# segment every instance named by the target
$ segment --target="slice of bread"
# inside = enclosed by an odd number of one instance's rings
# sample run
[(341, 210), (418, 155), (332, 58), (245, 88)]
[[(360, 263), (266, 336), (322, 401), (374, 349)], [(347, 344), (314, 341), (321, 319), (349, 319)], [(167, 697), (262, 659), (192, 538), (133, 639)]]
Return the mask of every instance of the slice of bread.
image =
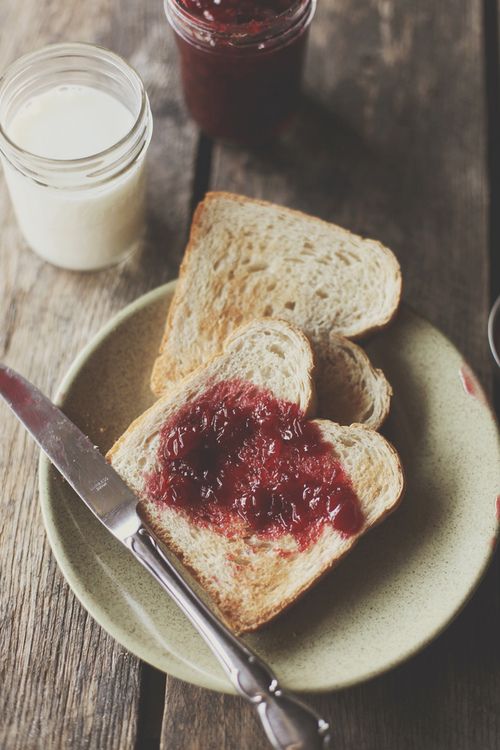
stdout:
[(166, 505), (160, 506), (144, 495), (145, 476), (155, 469), (160, 429), (185, 403), (204, 393), (209, 386), (221, 380), (241, 379), (271, 390), (276, 397), (297, 403), (308, 416), (315, 408), (312, 383), (313, 359), (306, 337), (286, 322), (270, 320), (253, 322), (235, 332), (224, 345), (223, 352), (180, 383), (176, 391), (160, 399), (144, 414), (133, 423), (108, 453), (108, 460), (139, 497), (142, 511), (155, 533), (194, 575), (209, 595), (230, 627), (238, 633), (254, 630), (276, 616), (292, 603), (350, 550), (360, 535), (394, 509), (403, 491), (403, 475), (397, 453), (381, 435), (363, 426), (344, 427), (321, 419), (316, 422), (350, 479), (361, 505), (364, 521), (359, 533), (347, 538), (326, 523), (318, 539), (302, 550), (290, 533), (273, 540), (255, 533), (229, 537), (209, 527), (196, 525), (183, 512)]
[(317, 412), (322, 417), (344, 425), (356, 423), (364, 424), (373, 429), (379, 429), (389, 412), (392, 394), (392, 389), (381, 370), (373, 367), (367, 355), (362, 348), (339, 334), (331, 333), (314, 347), (316, 365), (315, 376), (318, 404)]
[(151, 384), (153, 392), (158, 395), (221, 350), (223, 342), (234, 329), (252, 319), (266, 316), (283, 318), (297, 325), (315, 346), (333, 331), (349, 338), (358, 338), (387, 325), (396, 313), (401, 293), (401, 276), (399, 264), (391, 251), (377, 242), (359, 237), (335, 225), (280, 206), (227, 193), (209, 193), (196, 210), (174, 297), (168, 313), (163, 340), (153, 370)]

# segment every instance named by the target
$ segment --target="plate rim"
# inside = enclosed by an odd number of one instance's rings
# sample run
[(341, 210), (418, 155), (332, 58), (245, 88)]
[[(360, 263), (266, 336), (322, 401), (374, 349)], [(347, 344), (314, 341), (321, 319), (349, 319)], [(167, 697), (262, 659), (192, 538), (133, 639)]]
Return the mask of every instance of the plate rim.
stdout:
[[(167, 664), (168, 670), (135, 645), (127, 635), (94, 599), (91, 591), (82, 584), (80, 577), (74, 574), (72, 564), (65, 555), (52, 518), (53, 514), (50, 489), (51, 473), (55, 470), (48, 458), (40, 451), (38, 465), (39, 472), (38, 485), (42, 519), (51, 550), (59, 569), (71, 590), (88, 614), (119, 644), (142, 661), (174, 677), (203, 688), (210, 689), (227, 694), (237, 694), (229, 682), (196, 667), (192, 662), (185, 662), (174, 653), (164, 648), (163, 659)], [(349, 680), (336, 681), (306, 689), (309, 694), (321, 694), (336, 690), (346, 689), (369, 681), (407, 662), (440, 636), (460, 614), (474, 595), (486, 572), (496, 551), (500, 532), (500, 523), (496, 523), (491, 544), (477, 572), (473, 582), (461, 601), (429, 634), (404, 653), (388, 661), (382, 666), (369, 670)], [(74, 380), (84, 363), (105, 338), (125, 320), (133, 316), (136, 311), (161, 298), (176, 285), (176, 278), (137, 297), (116, 313), (97, 331), (75, 357), (59, 383), (54, 396), (54, 403), (62, 407)], [(498, 431), (496, 415), (474, 371), (455, 344), (436, 326), (406, 303), (401, 303), (403, 307), (432, 328), (460, 355), (462, 361), (474, 376), (483, 397), (483, 405)]]

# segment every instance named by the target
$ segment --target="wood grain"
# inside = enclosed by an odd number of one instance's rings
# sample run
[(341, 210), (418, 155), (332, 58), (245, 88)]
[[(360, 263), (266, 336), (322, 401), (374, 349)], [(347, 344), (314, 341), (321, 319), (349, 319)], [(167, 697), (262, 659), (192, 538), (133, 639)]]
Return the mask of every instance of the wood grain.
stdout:
[(402, 264), (406, 300), (450, 336), (479, 371), (486, 386), (491, 376), (484, 326), (488, 306), (487, 183), (481, 6), (477, 3), (455, 2), (403, 4), (390, 0), (374, 0), (360, 5), (352, 0), (322, 1), (312, 28), (303, 107), (295, 125), (277, 147), (253, 153), (242, 149), (222, 147), (215, 148), (212, 186), (286, 203), (381, 240), (396, 252)]
[(214, 693), (167, 677), (167, 688), (165, 700), (165, 710), (161, 746), (161, 750), (243, 750), (250, 747), (254, 750), (269, 747), (261, 726), (253, 712), (241, 699)]
[[(398, 3), (393, 0), (322, 0), (312, 33), (307, 72), (307, 96), (294, 127), (273, 150), (254, 152), (219, 146), (215, 147), (211, 185), (284, 202), (381, 239), (396, 251), (403, 265), (406, 300), (442, 328), (465, 353), (488, 388), (491, 383), (484, 328), (488, 296), (486, 134), (480, 4), (459, 1)], [(173, 44), (165, 24), (160, 0), (138, 3), (133, 0), (5, 0), (0, 3), (0, 69), (20, 54), (50, 41), (77, 39), (99, 42), (126, 56), (144, 77), (156, 121), (150, 161), (149, 235), (142, 253), (118, 268), (96, 274), (71, 274), (44, 264), (22, 244), (2, 180), (0, 184), (0, 356), (50, 393), (77, 352), (110, 315), (144, 291), (174, 276), (184, 243), (193, 192), (198, 195), (205, 180), (193, 180), (197, 134), (185, 115), (179, 92)], [(0, 748), (7, 750), (158, 747), (155, 735), (137, 734), (139, 706), (157, 703), (160, 680), (144, 680), (140, 663), (106, 635), (79, 606), (56, 568), (45, 539), (37, 503), (36, 450), (11, 417), (2, 413), (0, 448), (0, 518)], [(363, 750), (496, 750), (500, 745), (499, 563), (497, 559), (470, 605), (441, 638), (409, 663), (366, 685), (311, 700), (332, 722), (335, 746)], [(267, 746), (251, 710), (241, 700), (215, 694), (168, 677), (161, 747), (170, 750), (255, 750)]]
[[(214, 148), (211, 186), (284, 203), (334, 221), (360, 233), (379, 238), (395, 250), (403, 266), (406, 301), (440, 327), (468, 357), (488, 391), (492, 385), (485, 330), (488, 301), (488, 185), (486, 169), (486, 128), (481, 4), (458, 2), (397, 3), (393, 0), (375, 0), (361, 4), (348, 0), (322, 0), (312, 30), (306, 80), (307, 95), (295, 125), (276, 147), (255, 152), (219, 145)], [(498, 556), (471, 604), (440, 639), (407, 664), (363, 686), (310, 700), (330, 719), (333, 729), (334, 747), (384, 750), (494, 750), (500, 746), (500, 645), (499, 566)], [(187, 747), (214, 750), (218, 747), (251, 750), (265, 746), (249, 709), (241, 700), (171, 684), (168, 680), (162, 747), (181, 748), (178, 732), (183, 731)], [(225, 727), (232, 724), (238, 734), (227, 737)]]
[[(156, 126), (150, 151), (149, 234), (143, 252), (122, 265), (100, 273), (78, 274), (62, 271), (42, 262), (25, 246), (18, 233), (3, 179), (0, 183), (0, 356), (48, 392), (52, 392), (73, 358), (103, 323), (126, 303), (175, 274), (187, 229), (197, 135), (179, 107), (179, 90), (173, 67), (173, 50), (160, 3), (124, 3), (117, 0), (89, 0), (85, 3), (48, 0), (25, 0), (22, 4), (13, 1), (0, 3), (0, 69), (21, 54), (50, 42), (75, 39), (102, 43), (127, 57), (143, 76), (151, 101)], [(0, 500), (1, 599), (0, 608), (0, 747), (5, 750), (29, 750), (41, 748), (86, 748), (128, 750), (136, 745), (142, 664), (103, 632), (78, 604), (59, 573), (46, 542), (37, 501), (37, 450), (12, 417), (1, 411), (0, 474), (3, 490)]]

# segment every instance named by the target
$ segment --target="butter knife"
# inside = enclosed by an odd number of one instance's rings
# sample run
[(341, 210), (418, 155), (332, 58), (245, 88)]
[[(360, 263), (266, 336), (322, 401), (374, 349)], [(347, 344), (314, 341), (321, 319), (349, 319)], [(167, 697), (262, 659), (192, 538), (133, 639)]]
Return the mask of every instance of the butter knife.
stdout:
[(236, 637), (209, 609), (168, 559), (155, 535), (138, 513), (138, 499), (91, 442), (58, 408), (33, 385), (13, 370), (0, 363), (0, 394), (49, 459), (96, 517), (131, 553), (173, 599), (192, 623), (219, 661), (232, 684), (239, 694), (249, 701), (255, 709), (272, 747), (278, 750), (328, 750), (331, 740), (329, 725), (304, 703), (282, 689), (270, 668), (241, 640)]

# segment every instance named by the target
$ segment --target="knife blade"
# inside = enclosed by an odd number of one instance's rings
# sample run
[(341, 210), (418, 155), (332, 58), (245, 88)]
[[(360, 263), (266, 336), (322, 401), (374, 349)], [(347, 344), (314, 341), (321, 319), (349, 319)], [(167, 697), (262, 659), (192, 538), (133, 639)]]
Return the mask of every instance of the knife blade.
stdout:
[(51, 461), (92, 512), (108, 529), (115, 536), (122, 541), (139, 529), (142, 521), (136, 511), (138, 499), (128, 486), (107, 462), (97, 448), (63, 413), (33, 385), (12, 369), (0, 364), (0, 393), (6, 402)]
[(91, 442), (68, 417), (33, 385), (12, 369), (0, 363), (0, 395), (67, 481), (92, 512), (116, 538), (120, 540), (141, 564), (174, 600), (190, 620), (219, 661), (236, 690), (254, 707), (271, 745), (277, 750), (328, 750), (330, 743), (329, 725), (304, 703), (282, 689), (271, 669), (243, 642), (238, 639), (210, 610), (167, 557), (158, 540), (138, 513), (138, 499)]

